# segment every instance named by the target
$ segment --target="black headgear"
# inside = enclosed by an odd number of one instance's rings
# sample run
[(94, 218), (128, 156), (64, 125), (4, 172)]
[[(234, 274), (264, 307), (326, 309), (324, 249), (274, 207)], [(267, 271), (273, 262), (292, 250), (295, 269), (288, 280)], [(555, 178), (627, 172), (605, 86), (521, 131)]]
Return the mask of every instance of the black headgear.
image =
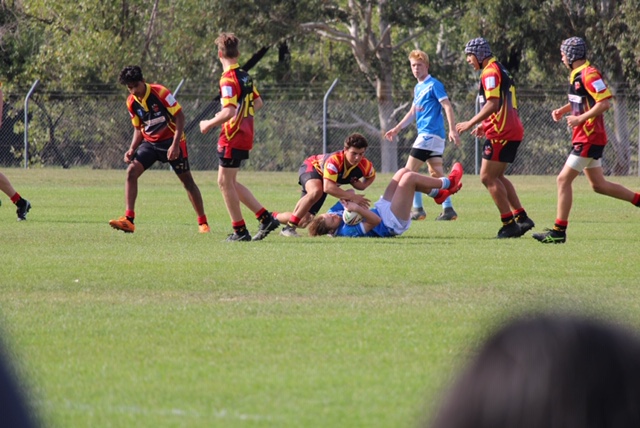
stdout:
[(476, 38), (471, 40), (466, 44), (465, 49), (465, 54), (473, 54), (477, 59), (480, 64), (487, 58), (491, 57), (492, 53), (489, 45), (487, 41), (483, 38)]
[(575, 61), (587, 58), (586, 57), (586, 43), (582, 38), (578, 37), (571, 37), (571, 38), (564, 40), (561, 45), (561, 51), (566, 57), (570, 65)]

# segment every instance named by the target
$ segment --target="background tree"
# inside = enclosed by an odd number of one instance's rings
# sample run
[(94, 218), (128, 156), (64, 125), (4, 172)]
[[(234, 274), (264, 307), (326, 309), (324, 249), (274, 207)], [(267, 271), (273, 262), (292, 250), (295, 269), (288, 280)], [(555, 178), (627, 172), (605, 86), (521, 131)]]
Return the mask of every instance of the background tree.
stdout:
[[(460, 11), (456, 2), (430, 2), (419, 5), (414, 2), (404, 1), (372, 0), (349, 0), (344, 8), (339, 2), (326, 2), (322, 12), (322, 18), (314, 21), (301, 23), (301, 27), (332, 41), (345, 44), (349, 47), (360, 70), (367, 80), (375, 89), (378, 106), (378, 114), (379, 124), (373, 125), (381, 145), (381, 171), (388, 172), (396, 170), (398, 165), (397, 145), (396, 141), (389, 142), (384, 139), (379, 131), (392, 128), (392, 115), (395, 108), (393, 93), (394, 65), (393, 54), (403, 46), (428, 31), (437, 34), (442, 17), (457, 15)], [(395, 27), (407, 26), (412, 30), (407, 34), (402, 34), (402, 30)], [(405, 36), (394, 43), (394, 32)], [(438, 10), (437, 14), (432, 10)]]

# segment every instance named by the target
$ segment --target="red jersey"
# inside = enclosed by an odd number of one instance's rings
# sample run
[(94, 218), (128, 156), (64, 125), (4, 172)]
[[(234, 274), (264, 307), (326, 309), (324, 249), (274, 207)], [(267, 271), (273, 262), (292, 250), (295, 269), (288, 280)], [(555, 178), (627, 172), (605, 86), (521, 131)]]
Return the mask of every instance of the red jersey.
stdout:
[[(604, 82), (600, 72), (587, 61), (585, 63), (571, 72), (568, 98), (571, 105), (571, 115), (578, 116), (589, 110), (598, 102), (611, 98), (612, 94)], [(607, 144), (607, 137), (605, 128), (603, 115), (589, 119), (580, 126), (573, 128), (572, 143), (587, 143), (603, 146)]]
[(225, 147), (229, 146), (236, 149), (245, 150), (251, 150), (253, 145), (254, 133), (254, 110), (253, 101), (260, 96), (249, 74), (240, 68), (238, 64), (233, 64), (221, 75), (220, 84), (221, 104), (223, 108), (227, 106), (232, 106), (236, 107), (236, 112), (235, 116), (223, 124), (218, 143), (219, 147)]
[[(169, 90), (163, 86), (158, 84), (146, 84), (146, 91), (144, 96), (141, 100), (131, 93), (127, 99), (127, 106), (133, 126), (140, 129), (145, 140), (151, 143), (162, 141), (174, 138), (176, 127), (174, 117), (182, 108)], [(180, 141), (186, 141), (184, 132)]]
[(499, 98), (499, 110), (493, 113), (481, 123), (487, 139), (492, 140), (522, 141), (524, 134), (524, 130), (517, 111), (517, 104), (514, 85), (511, 77), (504, 67), (495, 58), (491, 58), (481, 74), (479, 90), (480, 105), (483, 107), (487, 100), (494, 98)]
[(367, 179), (375, 177), (376, 172), (371, 161), (363, 157), (357, 165), (347, 167), (346, 162), (346, 158), (343, 150), (325, 155), (320, 154), (312, 156), (306, 159), (304, 163), (313, 166), (319, 174), (323, 176), (323, 179), (328, 179), (338, 184), (350, 184), (352, 178), (359, 179), (363, 177)]

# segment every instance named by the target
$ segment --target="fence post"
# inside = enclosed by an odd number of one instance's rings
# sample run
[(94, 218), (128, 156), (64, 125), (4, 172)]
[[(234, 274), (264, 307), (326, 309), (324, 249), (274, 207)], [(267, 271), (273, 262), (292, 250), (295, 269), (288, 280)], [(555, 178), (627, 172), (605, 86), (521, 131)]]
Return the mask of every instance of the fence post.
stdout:
[(28, 130), (29, 126), (28, 121), (28, 102), (32, 94), (39, 83), (39, 79), (36, 79), (25, 98), (24, 115), (24, 123), (25, 127), (24, 134), (24, 168), (27, 169), (28, 167)]
[(328, 98), (330, 94), (339, 80), (340, 79), (336, 78), (326, 93), (324, 97), (323, 104), (323, 156), (327, 151), (327, 117), (328, 113), (327, 110), (328, 102)]
[(185, 80), (183, 79), (182, 79), (176, 88), (173, 93), (174, 96), (178, 93)]

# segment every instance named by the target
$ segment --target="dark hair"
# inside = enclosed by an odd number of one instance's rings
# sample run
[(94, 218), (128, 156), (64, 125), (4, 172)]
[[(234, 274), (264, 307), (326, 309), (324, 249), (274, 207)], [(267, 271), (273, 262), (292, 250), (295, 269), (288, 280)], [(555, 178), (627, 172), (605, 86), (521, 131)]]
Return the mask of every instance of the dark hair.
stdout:
[(561, 427), (565, 428), (640, 427), (640, 340), (636, 334), (614, 325), (579, 317), (546, 315), (515, 320), (491, 336), (454, 385), (435, 418), (432, 428), (526, 428)]
[(362, 135), (358, 133), (353, 133), (346, 138), (344, 142), (344, 148), (347, 149), (352, 147), (360, 149), (368, 147), (368, 142), (366, 138)]
[(136, 65), (132, 66), (127, 66), (122, 69), (119, 75), (119, 84), (126, 85), (132, 83), (137, 83), (143, 81), (144, 79), (141, 68)]
[(9, 353), (7, 352), (3, 341), (0, 341), (0, 413), (2, 416), (2, 425), (11, 427), (22, 428), (27, 428), (39, 426), (39, 419), (31, 405), (27, 400), (28, 395), (23, 390), (15, 369), (9, 360)]
[(226, 33), (222, 32), (214, 41), (223, 57), (232, 59), (239, 57), (239, 40), (234, 33)]

